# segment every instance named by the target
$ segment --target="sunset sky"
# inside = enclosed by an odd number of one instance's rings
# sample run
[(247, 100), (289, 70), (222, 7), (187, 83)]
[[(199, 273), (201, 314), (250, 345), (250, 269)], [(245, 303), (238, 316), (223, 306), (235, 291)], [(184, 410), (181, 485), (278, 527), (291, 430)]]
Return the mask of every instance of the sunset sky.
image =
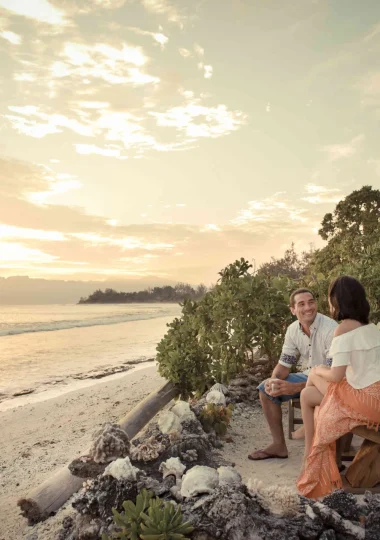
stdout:
[(374, 0), (139, 0), (0, 0), (0, 277), (19, 275), (57, 279), (98, 280), (113, 278), (150, 278), (215, 283), (219, 269), (238, 258), (255, 259), (256, 265), (281, 254), (294, 241), (298, 251), (323, 245), (316, 232), (322, 219), (344, 196), (366, 184), (380, 188), (380, 2)]

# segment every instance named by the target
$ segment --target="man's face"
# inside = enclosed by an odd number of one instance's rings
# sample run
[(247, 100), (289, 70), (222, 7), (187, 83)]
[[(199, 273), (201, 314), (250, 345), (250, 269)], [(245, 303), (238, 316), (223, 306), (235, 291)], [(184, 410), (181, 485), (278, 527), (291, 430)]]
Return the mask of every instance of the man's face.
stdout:
[(309, 293), (300, 293), (295, 296), (295, 303), (291, 310), (292, 314), (296, 316), (301, 324), (310, 325), (312, 324), (316, 316), (317, 312), (317, 304), (313, 296)]

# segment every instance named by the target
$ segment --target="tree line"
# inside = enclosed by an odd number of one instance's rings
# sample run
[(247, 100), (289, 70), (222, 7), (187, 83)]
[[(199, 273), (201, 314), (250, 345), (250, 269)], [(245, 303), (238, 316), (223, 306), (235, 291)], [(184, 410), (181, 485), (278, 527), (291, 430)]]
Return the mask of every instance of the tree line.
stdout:
[(180, 282), (173, 286), (168, 286), (149, 288), (141, 291), (133, 292), (119, 292), (111, 288), (107, 288), (103, 291), (99, 289), (94, 292), (85, 298), (81, 297), (78, 304), (134, 303), (154, 303), (158, 302), (175, 303), (183, 302), (186, 298), (196, 300), (201, 298), (207, 292), (208, 288), (203, 284), (193, 287), (189, 284)]

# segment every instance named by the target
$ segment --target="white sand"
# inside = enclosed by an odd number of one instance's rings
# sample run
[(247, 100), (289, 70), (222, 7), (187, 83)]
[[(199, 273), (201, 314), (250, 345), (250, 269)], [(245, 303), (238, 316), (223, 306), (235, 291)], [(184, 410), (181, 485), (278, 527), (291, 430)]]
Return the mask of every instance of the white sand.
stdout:
[[(24, 538), (31, 540), (53, 540), (61, 526), (63, 517), (71, 511), (69, 502), (54, 518), (30, 528), (25, 519), (20, 516), (17, 500), (76, 457), (84, 453), (89, 448), (91, 435), (96, 428), (108, 420), (116, 422), (148, 394), (163, 382), (154, 366), (124, 375), (116, 380), (102, 382), (92, 387), (79, 390), (42, 402), (27, 405), (0, 413), (1, 436), (0, 441), (0, 540), (16, 540)], [(223, 453), (225, 458), (235, 462), (237, 468), (245, 480), (256, 477), (268, 484), (281, 484), (294, 485), (299, 471), (303, 449), (303, 441), (289, 441), (289, 460), (248, 461), (247, 456), (254, 448), (263, 448), (270, 440), (261, 409), (257, 408), (252, 417), (245, 414), (235, 419), (228, 434), (233, 438), (233, 443), (226, 443)]]

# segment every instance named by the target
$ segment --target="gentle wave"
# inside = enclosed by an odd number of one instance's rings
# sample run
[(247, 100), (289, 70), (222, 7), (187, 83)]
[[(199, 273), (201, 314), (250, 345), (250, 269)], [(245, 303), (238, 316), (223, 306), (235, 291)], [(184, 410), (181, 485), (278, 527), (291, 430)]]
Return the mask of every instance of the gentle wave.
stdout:
[(158, 313), (136, 313), (122, 314), (105, 317), (76, 320), (67, 320), (48, 322), (36, 322), (29, 325), (22, 324), (9, 326), (6, 328), (0, 328), (0, 336), (9, 336), (27, 333), (48, 332), (76, 328), (109, 325), (122, 323), (139, 320), (144, 320), (168, 316), (167, 312), (161, 311)]

